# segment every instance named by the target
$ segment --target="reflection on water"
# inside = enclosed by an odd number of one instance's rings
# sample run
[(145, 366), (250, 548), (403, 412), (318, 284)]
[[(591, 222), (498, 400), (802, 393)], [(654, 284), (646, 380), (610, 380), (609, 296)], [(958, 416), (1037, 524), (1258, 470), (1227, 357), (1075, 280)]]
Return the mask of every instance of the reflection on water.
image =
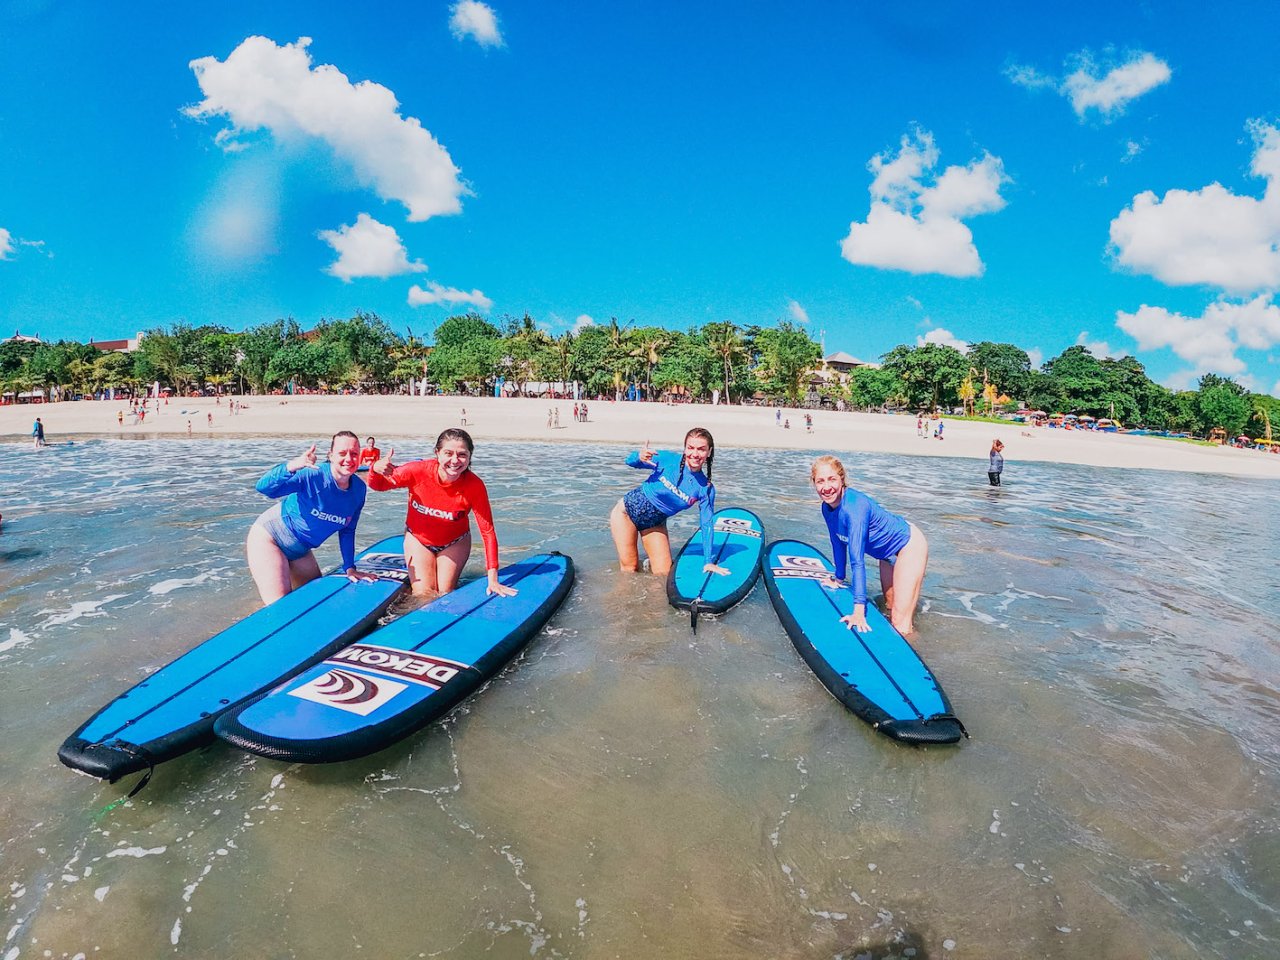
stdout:
[[(319, 957), (904, 957), (1271, 957), (1280, 953), (1280, 739), (1276, 487), (1264, 481), (1011, 463), (1002, 488), (987, 487), (984, 462), (863, 456), (847, 461), (855, 483), (925, 529), (932, 547), (918, 644), (975, 738), (954, 748), (910, 749), (877, 735), (829, 697), (790, 646), (762, 590), (694, 636), (653, 578), (615, 574), (605, 515), (635, 478), (619, 449), (530, 444), (482, 445), (475, 466), (491, 488), (504, 556), (554, 549), (574, 556), (580, 576), (568, 602), (520, 659), (468, 705), (409, 740), (367, 759), (323, 767), (272, 764), (216, 745), (165, 765), (139, 797), (108, 810), (128, 789), (73, 775), (54, 758), (59, 742), (108, 698), (257, 605), (241, 560), (245, 530), (265, 502), (252, 491), (259, 474), (309, 441), (101, 441), (35, 453), (16, 443), (0, 463), (0, 674), (4, 681), (0, 767), (0, 878), (6, 922), (0, 957)], [(721, 503), (757, 510), (772, 537), (823, 538), (801, 453), (721, 450), (715, 472)], [(404, 516), (403, 494), (370, 495), (360, 543), (396, 532)], [(385, 445), (412, 456), (423, 443), (388, 438)], [(673, 524), (680, 539), (694, 529), (688, 516)]]

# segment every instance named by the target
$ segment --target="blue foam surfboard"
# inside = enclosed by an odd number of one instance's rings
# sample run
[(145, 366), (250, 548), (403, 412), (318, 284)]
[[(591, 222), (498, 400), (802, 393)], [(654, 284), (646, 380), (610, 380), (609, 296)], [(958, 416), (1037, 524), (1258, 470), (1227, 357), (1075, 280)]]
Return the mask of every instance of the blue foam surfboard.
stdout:
[(696, 632), (698, 614), (721, 614), (743, 600), (753, 587), (760, 572), (760, 558), (764, 543), (764, 529), (759, 517), (750, 511), (738, 507), (715, 511), (710, 562), (730, 570), (727, 575), (703, 572), (708, 559), (704, 555), (701, 531), (697, 529), (678, 553), (668, 577), (667, 590), (669, 602), (678, 609), (690, 611), (691, 625)]
[(357, 569), (378, 574), (379, 580), (353, 583), (341, 572), (334, 572), (303, 585), (272, 604), (253, 613), (167, 664), (97, 712), (63, 743), (57, 755), (65, 765), (111, 782), (214, 740), (213, 725), (218, 716), (247, 699), (273, 687), (345, 645), (373, 626), (408, 580), (399, 536), (381, 541), (357, 557)]
[(571, 589), (574, 573), (572, 559), (557, 553), (535, 555), (500, 569), (500, 581), (519, 590), (515, 597), (487, 596), (485, 578), (477, 579), (415, 611), (406, 614), (266, 694), (221, 717), (214, 727), (218, 736), (234, 746), (268, 758), (290, 762), (333, 762), (358, 758), (382, 749), (446, 713), (496, 674), (546, 623)]
[(825, 555), (808, 544), (792, 540), (778, 540), (769, 545), (762, 560), (765, 584), (779, 618), (799, 653), (821, 681), (840, 702), (880, 732), (900, 741), (916, 744), (953, 743), (968, 736), (940, 684), (918, 654), (871, 603), (866, 606), (866, 619), (872, 630), (866, 634), (850, 629), (839, 620), (853, 612), (853, 593), (846, 587), (831, 591), (819, 582), (835, 570)]

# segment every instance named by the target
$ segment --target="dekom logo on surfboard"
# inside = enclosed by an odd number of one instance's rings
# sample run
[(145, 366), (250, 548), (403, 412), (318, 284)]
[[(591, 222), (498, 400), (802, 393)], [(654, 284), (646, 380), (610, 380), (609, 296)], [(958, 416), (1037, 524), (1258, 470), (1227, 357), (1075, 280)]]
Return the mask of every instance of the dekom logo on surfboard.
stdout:
[(715, 520), (714, 531), (724, 532), (760, 538), (761, 534), (750, 519), (730, 517), (722, 517)]
[(396, 677), (402, 680), (438, 689), (468, 665), (441, 658), (412, 653), (402, 650), (374, 645), (357, 643), (349, 646), (330, 657), (325, 663), (337, 666), (348, 664)]
[(772, 567), (772, 572), (775, 578), (792, 578), (825, 579), (832, 575), (821, 558), (786, 555), (779, 555), (774, 559), (778, 566)]
[(314, 679), (286, 692), (292, 696), (362, 716), (368, 715), (408, 688), (407, 684), (385, 679), (375, 679), (358, 672), (338, 669), (333, 669)]

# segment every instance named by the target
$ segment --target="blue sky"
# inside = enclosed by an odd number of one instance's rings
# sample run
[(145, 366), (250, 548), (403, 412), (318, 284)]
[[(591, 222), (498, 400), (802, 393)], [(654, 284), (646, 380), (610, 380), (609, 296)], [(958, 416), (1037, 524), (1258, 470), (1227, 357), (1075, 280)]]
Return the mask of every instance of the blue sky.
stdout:
[(1079, 342), (1101, 355), (1135, 354), (1157, 381), (1183, 387), (1207, 370), (1232, 375), (1256, 390), (1280, 395), (1280, 71), (1275, 70), (1276, 4), (1075, 3), (1032, 16), (1026, 4), (480, 3), (179, 5), (0, 0), (0, 332), (105, 340), (180, 321), (238, 329), (290, 315), (305, 326), (365, 309), (423, 337), (449, 314), (475, 308), (495, 319), (527, 312), (553, 333), (609, 318), (681, 328), (729, 318), (743, 325), (795, 318), (833, 349), (871, 360), (900, 343), (1010, 341), (1044, 360)]

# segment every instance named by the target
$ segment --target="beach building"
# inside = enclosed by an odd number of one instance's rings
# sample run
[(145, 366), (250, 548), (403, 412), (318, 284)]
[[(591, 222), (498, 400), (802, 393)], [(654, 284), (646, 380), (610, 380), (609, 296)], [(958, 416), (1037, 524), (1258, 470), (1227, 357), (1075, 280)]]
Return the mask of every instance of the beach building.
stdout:
[(9, 342), (29, 342), (38, 344), (42, 342), (38, 335), (33, 336), (23, 335), (19, 330), (15, 330), (14, 336), (0, 339), (0, 342), (6, 343)]
[(100, 340), (90, 339), (88, 344), (105, 353), (114, 352), (133, 353), (139, 348), (139, 343), (144, 336), (144, 332), (140, 331), (133, 338), (114, 340)]

